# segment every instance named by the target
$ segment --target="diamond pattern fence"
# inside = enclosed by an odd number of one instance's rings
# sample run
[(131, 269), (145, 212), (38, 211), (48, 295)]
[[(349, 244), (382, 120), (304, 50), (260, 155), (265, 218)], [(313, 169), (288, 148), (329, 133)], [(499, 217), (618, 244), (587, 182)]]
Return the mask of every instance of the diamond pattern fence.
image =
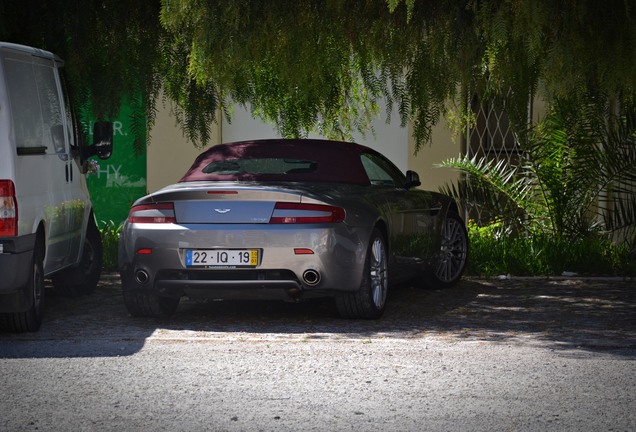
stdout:
[[(523, 154), (520, 148), (518, 140), (511, 126), (506, 110), (505, 102), (482, 101), (475, 96), (471, 104), (471, 108), (475, 116), (475, 122), (466, 129), (466, 153), (469, 158), (479, 159), (484, 158), (495, 163), (503, 161), (510, 166), (516, 166), (521, 163)], [(466, 209), (468, 219), (472, 219), (482, 226), (487, 224), (495, 217), (485, 208), (473, 207)], [(527, 110), (531, 110), (530, 104)]]

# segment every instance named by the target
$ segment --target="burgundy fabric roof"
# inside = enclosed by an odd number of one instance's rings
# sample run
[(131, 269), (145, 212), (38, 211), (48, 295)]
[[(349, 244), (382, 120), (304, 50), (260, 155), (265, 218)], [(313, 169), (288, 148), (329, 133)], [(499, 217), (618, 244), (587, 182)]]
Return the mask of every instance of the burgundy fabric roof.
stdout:
[[(359, 144), (335, 141), (304, 139), (271, 139), (265, 140), (246, 141), (217, 145), (200, 154), (195, 160), (192, 166), (179, 182), (206, 181), (247, 181), (251, 180), (260, 181), (295, 181), (318, 182), (333, 182), (369, 185), (369, 180), (360, 160), (361, 153), (376, 153), (375, 151)], [(202, 171), (212, 162), (224, 160), (243, 159), (259, 159), (261, 158), (284, 158), (309, 160), (317, 162), (317, 168), (314, 172), (287, 174), (209, 174)]]

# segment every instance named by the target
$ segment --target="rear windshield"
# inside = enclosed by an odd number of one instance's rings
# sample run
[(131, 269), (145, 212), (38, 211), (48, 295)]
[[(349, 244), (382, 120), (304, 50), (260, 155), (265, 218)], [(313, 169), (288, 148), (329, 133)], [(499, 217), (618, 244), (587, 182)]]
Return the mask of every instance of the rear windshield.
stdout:
[(230, 175), (252, 174), (256, 175), (263, 174), (290, 174), (311, 173), (316, 172), (318, 165), (316, 161), (293, 159), (271, 158), (258, 158), (256, 159), (232, 159), (213, 161), (203, 168), (202, 172), (207, 174)]
[(322, 140), (296, 139), (273, 139), (265, 140), (247, 141), (216, 145), (200, 154), (182, 178), (180, 182), (205, 181), (248, 181), (271, 182), (316, 182), (345, 183), (363, 185), (370, 185), (369, 179), (360, 159), (361, 153), (369, 150), (365, 147), (351, 143)]

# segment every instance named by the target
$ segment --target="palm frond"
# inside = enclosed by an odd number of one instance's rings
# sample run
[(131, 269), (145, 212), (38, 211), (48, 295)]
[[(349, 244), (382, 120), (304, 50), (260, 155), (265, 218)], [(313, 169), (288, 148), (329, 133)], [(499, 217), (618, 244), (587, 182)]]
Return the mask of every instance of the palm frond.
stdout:
[(509, 166), (503, 161), (496, 162), (490, 161), (485, 158), (470, 158), (466, 157), (452, 158), (442, 162), (439, 166), (457, 169), (464, 174), (464, 178), (457, 184), (452, 184), (441, 187), (441, 191), (451, 196), (459, 202), (464, 208), (487, 212), (489, 214), (494, 215), (506, 225), (519, 229), (524, 229), (525, 221), (529, 218), (539, 218), (540, 216), (528, 203), (528, 199), (534, 195), (532, 179), (521, 172), (519, 168)]

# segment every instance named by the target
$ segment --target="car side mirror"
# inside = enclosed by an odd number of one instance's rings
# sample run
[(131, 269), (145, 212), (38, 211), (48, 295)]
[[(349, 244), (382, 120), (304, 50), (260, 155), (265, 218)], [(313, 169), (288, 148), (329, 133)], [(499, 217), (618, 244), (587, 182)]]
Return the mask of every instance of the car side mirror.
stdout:
[(416, 171), (408, 170), (406, 173), (406, 183), (405, 188), (408, 189), (420, 186), (421, 182), (419, 176)]
[(112, 122), (107, 122), (99, 121), (94, 123), (93, 138), (93, 150), (91, 153), (95, 154), (102, 160), (108, 159), (112, 155), (113, 145), (113, 126)]

